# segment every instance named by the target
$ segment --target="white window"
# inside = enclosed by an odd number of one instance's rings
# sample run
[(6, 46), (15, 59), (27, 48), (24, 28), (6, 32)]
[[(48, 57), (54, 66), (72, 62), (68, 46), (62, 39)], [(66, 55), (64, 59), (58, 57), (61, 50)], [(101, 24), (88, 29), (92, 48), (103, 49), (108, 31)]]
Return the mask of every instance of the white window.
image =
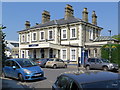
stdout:
[(25, 42), (25, 35), (23, 35), (25, 34), (21, 35), (21, 42)]
[(28, 32), (27, 37), (27, 42), (30, 42), (30, 34)]
[(67, 60), (67, 49), (61, 49), (61, 59), (66, 60)]
[(62, 39), (67, 39), (67, 32), (64, 28), (62, 31)]
[(75, 48), (71, 48), (70, 51), (70, 60), (72, 61), (76, 61), (76, 49)]
[(76, 28), (71, 28), (70, 31), (70, 38), (76, 38), (77, 34), (76, 36)]
[(32, 34), (32, 41), (36, 41), (37, 39), (37, 33), (35, 32), (33, 33)]
[(97, 57), (97, 49), (94, 49), (94, 57)]
[(45, 38), (45, 32), (44, 31), (40, 31), (40, 40), (44, 40)]
[(48, 32), (48, 40), (52, 40), (53, 38), (53, 32), (54, 31), (50, 30)]
[(93, 30), (89, 30), (89, 39), (92, 40), (93, 40)]

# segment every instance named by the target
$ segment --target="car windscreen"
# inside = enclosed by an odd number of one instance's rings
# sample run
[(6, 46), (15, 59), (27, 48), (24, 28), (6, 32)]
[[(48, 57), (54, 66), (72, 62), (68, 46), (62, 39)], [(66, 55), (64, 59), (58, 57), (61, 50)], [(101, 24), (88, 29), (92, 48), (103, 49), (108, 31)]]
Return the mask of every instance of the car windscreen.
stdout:
[(38, 65), (34, 62), (28, 59), (17, 59), (19, 60), (15, 60), (20, 64), (21, 67), (30, 67)]
[(47, 61), (54, 61), (54, 59), (50, 59)]
[(83, 90), (86, 90), (90, 88), (119, 88), (120, 86), (120, 79), (116, 80), (103, 81), (91, 83), (82, 84), (82, 86)]
[(110, 61), (106, 59), (101, 59), (102, 61), (106, 63), (110, 63)]

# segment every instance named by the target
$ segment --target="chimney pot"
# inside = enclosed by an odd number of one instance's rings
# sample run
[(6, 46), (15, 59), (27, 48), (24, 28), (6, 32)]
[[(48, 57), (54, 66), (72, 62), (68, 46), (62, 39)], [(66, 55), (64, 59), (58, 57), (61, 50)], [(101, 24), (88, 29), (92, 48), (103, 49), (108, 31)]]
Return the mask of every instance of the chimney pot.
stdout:
[(50, 13), (48, 11), (44, 10), (42, 13), (42, 24), (46, 23), (46, 22), (50, 21)]
[(84, 8), (83, 12), (81, 13), (83, 14), (82, 17), (83, 21), (88, 22), (88, 13), (87, 8)]
[(74, 11), (72, 6), (68, 4), (67, 4), (65, 8), (65, 17), (63, 18), (67, 19), (71, 17), (73, 17)]
[(29, 28), (30, 28), (30, 21), (26, 21), (25, 23), (26, 29)]
[(92, 24), (97, 25), (97, 17), (95, 11), (93, 11), (92, 14)]

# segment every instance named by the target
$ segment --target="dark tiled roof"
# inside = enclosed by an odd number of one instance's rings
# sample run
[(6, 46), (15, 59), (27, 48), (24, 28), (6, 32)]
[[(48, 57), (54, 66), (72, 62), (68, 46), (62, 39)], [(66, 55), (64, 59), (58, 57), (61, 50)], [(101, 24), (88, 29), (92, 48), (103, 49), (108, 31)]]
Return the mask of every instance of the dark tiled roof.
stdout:
[(109, 36), (100, 36), (96, 38), (92, 41), (119, 41)]
[[(73, 23), (80, 22), (82, 22), (80, 21), (85, 22), (81, 20), (81, 19), (73, 17), (71, 17), (65, 20), (63, 17), (63, 19), (55, 20), (50, 21), (43, 24), (40, 24), (27, 29), (23, 30), (20, 31), (25, 31), (31, 29), (44, 27), (48, 26), (57, 25), (61, 25)], [(19, 30), (18, 32), (20, 32)]]

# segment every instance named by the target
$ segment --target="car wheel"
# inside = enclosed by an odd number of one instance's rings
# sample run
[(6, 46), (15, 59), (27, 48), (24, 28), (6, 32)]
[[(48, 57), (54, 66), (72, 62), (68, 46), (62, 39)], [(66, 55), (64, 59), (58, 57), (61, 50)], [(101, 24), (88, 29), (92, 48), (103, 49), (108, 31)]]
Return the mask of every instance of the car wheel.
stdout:
[(90, 70), (90, 66), (88, 66), (90, 65), (86, 66), (86, 70)]
[(2, 72), (2, 77), (5, 78), (6, 78), (6, 76), (4, 72)]
[(57, 67), (57, 65), (53, 65), (53, 69), (56, 69)]
[(24, 79), (22, 75), (23, 74), (19, 74), (19, 79), (22, 83), (24, 80)]
[(106, 66), (104, 66), (103, 69), (104, 71), (108, 71), (108, 67)]
[(67, 68), (67, 65), (65, 65), (64, 68)]

